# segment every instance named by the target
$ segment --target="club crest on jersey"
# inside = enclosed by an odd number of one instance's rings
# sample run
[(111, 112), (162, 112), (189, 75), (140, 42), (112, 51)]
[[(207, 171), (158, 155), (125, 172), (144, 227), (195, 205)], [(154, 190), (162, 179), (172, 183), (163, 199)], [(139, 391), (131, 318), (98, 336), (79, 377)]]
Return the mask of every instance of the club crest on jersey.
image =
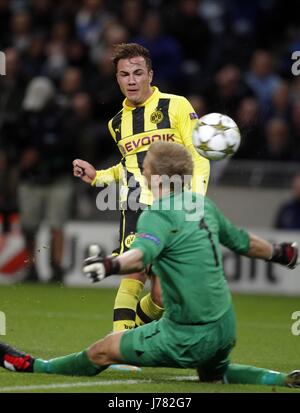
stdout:
[(133, 242), (136, 236), (134, 233), (132, 233), (128, 235), (125, 239), (124, 243), (127, 248), (129, 248)]
[(164, 117), (163, 112), (157, 109), (150, 115), (150, 121), (155, 124), (157, 124), (161, 122), (162, 122), (162, 121)]

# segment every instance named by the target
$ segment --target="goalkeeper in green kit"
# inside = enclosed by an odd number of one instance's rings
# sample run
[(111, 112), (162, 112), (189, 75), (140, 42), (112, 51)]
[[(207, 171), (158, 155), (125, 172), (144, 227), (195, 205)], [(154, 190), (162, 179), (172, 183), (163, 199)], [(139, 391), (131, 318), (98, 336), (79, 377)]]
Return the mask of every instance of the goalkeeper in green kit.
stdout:
[(136, 238), (129, 251), (116, 257), (103, 257), (99, 254), (85, 259), (83, 272), (94, 282), (113, 274), (125, 274), (146, 268), (151, 275), (151, 267), (160, 280), (165, 311), (161, 319), (131, 330), (112, 333), (80, 352), (48, 360), (39, 359), (15, 349), (4, 343), (0, 344), (0, 366), (13, 371), (84, 376), (93, 376), (104, 370), (111, 364), (120, 363), (152, 367), (196, 368), (201, 382), (214, 382), (255, 384), (300, 387), (300, 371), (296, 370), (288, 374), (251, 366), (230, 363), (230, 354), (236, 342), (236, 322), (229, 289), (223, 273), (221, 243), (239, 254), (275, 262), (293, 269), (297, 265), (298, 248), (295, 243), (272, 244), (233, 225), (208, 198), (185, 190), (185, 184), (192, 175), (193, 167), (191, 156), (181, 144), (158, 142), (151, 145), (144, 161), (144, 175), (155, 199), (154, 204), (142, 213), (138, 222)]

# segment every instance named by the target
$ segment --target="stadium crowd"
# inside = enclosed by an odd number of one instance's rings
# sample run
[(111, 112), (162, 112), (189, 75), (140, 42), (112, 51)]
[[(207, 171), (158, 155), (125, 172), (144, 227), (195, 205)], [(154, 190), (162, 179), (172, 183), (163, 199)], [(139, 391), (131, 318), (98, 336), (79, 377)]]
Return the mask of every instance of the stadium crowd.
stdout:
[[(40, 150), (39, 157), (48, 161), (39, 178), (42, 182), (71, 173), (71, 160), (78, 156), (102, 167), (114, 162), (119, 155), (107, 130), (107, 120), (119, 110), (122, 99), (110, 59), (113, 44), (124, 42), (137, 42), (149, 48), (153, 60), (155, 85), (170, 93), (177, 93), (188, 97), (199, 116), (212, 111), (225, 113), (233, 117), (240, 127), (244, 139), (235, 158), (271, 161), (296, 161), (300, 159), (300, 77), (292, 74), (292, 52), (300, 48), (299, 15), (292, 0), (279, 0), (242, 2), (238, 0), (121, 0), (62, 0), (58, 2), (47, 0), (0, 0), (0, 50), (6, 54), (6, 75), (0, 77), (0, 210), (14, 208), (16, 189), (34, 163), (33, 155), (28, 153), (29, 137), (34, 138), (36, 146), (51, 147), (55, 155), (50, 159), (48, 150)], [(31, 112), (37, 110), (26, 104), (26, 95), (33, 80), (40, 77), (48, 78), (54, 90), (52, 106), (44, 121), (37, 124)]]

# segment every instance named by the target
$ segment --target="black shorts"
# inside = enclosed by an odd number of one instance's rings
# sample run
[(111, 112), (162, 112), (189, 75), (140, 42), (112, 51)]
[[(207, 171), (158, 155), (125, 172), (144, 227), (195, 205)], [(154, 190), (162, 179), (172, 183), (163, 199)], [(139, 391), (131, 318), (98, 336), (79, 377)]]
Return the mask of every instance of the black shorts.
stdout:
[(143, 210), (147, 207), (147, 205), (141, 204), (139, 209), (135, 210), (127, 209), (121, 211), (120, 223), (119, 230), (119, 247), (113, 251), (113, 255), (118, 255), (128, 250), (135, 238), (136, 228), (138, 219)]

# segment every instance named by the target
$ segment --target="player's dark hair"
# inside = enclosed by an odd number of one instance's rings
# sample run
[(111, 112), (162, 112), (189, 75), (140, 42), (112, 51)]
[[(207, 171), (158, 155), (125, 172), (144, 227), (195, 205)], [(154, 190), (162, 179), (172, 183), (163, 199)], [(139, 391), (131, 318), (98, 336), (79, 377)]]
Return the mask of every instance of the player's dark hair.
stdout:
[(119, 60), (123, 59), (127, 59), (142, 56), (145, 60), (145, 62), (148, 69), (148, 71), (152, 70), (152, 63), (150, 53), (148, 49), (136, 43), (122, 43), (115, 46), (114, 51), (112, 58), (112, 61), (116, 70), (117, 70), (117, 67)]

